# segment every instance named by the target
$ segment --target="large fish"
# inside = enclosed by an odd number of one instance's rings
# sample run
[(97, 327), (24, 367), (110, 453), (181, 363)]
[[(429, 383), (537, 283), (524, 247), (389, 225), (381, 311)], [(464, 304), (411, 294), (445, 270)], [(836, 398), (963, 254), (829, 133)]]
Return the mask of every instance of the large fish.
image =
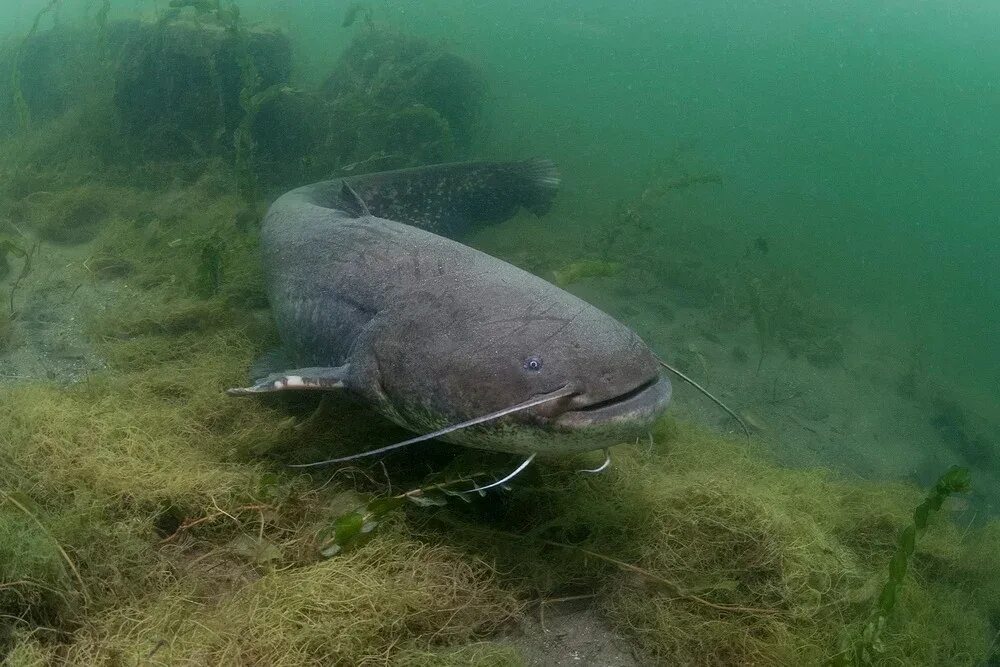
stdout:
[(349, 392), (388, 418), (419, 436), (403, 443), (322, 463), (345, 460), (436, 437), (466, 446), (527, 455), (558, 455), (606, 448), (642, 435), (669, 403), (672, 388), (651, 351), (632, 330), (586, 302), (517, 267), (445, 237), (509, 218), (522, 206), (540, 215), (548, 210), (560, 182), (553, 164), (544, 160), (505, 163), (491, 162), (456, 163), (349, 177), (301, 187), (278, 198), (269, 209), (262, 226), (261, 243), (267, 292), (284, 348), (255, 366), (254, 385), (229, 391), (234, 395), (305, 389)]

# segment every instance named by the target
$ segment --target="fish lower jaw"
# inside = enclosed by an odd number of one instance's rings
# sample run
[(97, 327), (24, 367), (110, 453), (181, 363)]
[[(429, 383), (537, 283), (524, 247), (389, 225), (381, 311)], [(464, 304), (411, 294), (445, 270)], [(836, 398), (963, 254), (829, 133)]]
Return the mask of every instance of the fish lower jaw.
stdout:
[(665, 377), (661, 377), (639, 393), (630, 394), (621, 401), (603, 402), (597, 407), (564, 411), (552, 420), (552, 424), (558, 428), (570, 430), (598, 428), (604, 426), (633, 426), (640, 429), (649, 425), (659, 417), (669, 404), (672, 392), (670, 381)]

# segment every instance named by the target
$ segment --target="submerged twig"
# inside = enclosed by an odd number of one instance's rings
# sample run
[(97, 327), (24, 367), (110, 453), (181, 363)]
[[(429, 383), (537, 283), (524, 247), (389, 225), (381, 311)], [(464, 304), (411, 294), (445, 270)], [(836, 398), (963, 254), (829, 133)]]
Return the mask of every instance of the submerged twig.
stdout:
[(780, 610), (714, 603), (694, 594), (685, 592), (675, 583), (640, 567), (588, 549), (564, 543), (542, 539), (543, 543), (553, 546), (570, 549), (612, 564), (620, 568), (631, 571), (668, 587), (672, 589), (674, 593), (680, 597), (717, 610), (729, 612), (770, 614), (780, 614)]
[[(179, 536), (182, 532), (201, 524), (211, 521), (225, 515), (236, 522), (237, 520), (232, 514), (221, 509), (213, 502), (217, 510), (211, 514), (195, 519), (186, 520), (172, 533), (160, 541), (161, 545), (172, 541)], [(259, 504), (239, 506), (231, 511), (239, 513), (245, 511), (261, 511), (267, 509), (275, 509), (269, 505)]]
[(155, 645), (149, 652), (147, 655), (147, 660), (151, 659), (163, 646), (167, 645), (167, 640), (160, 638)]
[(667, 587), (676, 595), (682, 598), (720, 611), (737, 613), (780, 614), (781, 610), (715, 603), (692, 593), (685, 592), (678, 584), (638, 566), (598, 552), (571, 544), (495, 529), (482, 528), (465, 524), (461, 524), (463, 528), (478, 532), (498, 534), (524, 541), (534, 541), (547, 545), (572, 550), (591, 557), (596, 558), (620, 568), (640, 575)]
[(698, 383), (679, 370), (663, 361), (662, 359), (657, 358), (657, 360), (662, 366), (675, 374), (694, 387), (724, 410), (739, 423), (746, 436), (749, 445), (751, 437), (750, 430), (740, 416)]

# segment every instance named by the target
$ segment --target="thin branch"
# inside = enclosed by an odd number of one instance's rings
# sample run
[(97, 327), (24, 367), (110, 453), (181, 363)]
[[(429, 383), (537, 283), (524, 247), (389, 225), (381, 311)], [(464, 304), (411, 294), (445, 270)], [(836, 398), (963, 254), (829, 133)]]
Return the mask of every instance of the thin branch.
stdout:
[(477, 527), (438, 517), (438, 519), (474, 532), (497, 534), (523, 541), (532, 541), (547, 545), (575, 551), (614, 565), (621, 569), (635, 573), (665, 586), (679, 597), (716, 610), (729, 613), (772, 614), (782, 614), (781, 610), (714, 603), (697, 595), (685, 592), (679, 585), (661, 576), (637, 566), (604, 554), (574, 545), (556, 541), (528, 536), (502, 530)]
[(603, 554), (587, 549), (573, 545), (545, 539), (538, 539), (543, 543), (549, 545), (577, 551), (584, 554), (615, 565), (620, 568), (633, 572), (670, 588), (674, 593), (680, 597), (717, 610), (728, 612), (768, 614), (780, 614), (781, 610), (749, 607), (714, 603), (694, 594), (684, 592), (678, 585), (671, 581), (642, 568)]
[[(236, 520), (230, 513), (222, 510), (216, 505), (218, 511), (197, 519), (192, 519), (186, 520), (172, 533), (160, 541), (161, 545), (171, 542), (175, 539), (183, 532), (198, 525), (211, 521), (223, 516)], [(269, 505), (263, 504), (258, 504), (254, 505), (246, 505), (235, 508), (233, 512), (237, 513), (247, 511), (256, 511), (261, 512), (266, 509), (275, 509)]]

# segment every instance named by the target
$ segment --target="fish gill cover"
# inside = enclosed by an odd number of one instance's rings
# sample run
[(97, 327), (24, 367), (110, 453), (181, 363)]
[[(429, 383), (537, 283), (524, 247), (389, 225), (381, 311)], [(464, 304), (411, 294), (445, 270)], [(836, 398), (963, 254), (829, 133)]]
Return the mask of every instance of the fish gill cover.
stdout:
[[(1000, 610), (1000, 526), (995, 517), (998, 461), (991, 415), (934, 372), (933, 354), (916, 342), (889, 356), (851, 313), (793, 261), (795, 241), (777, 232), (737, 231), (715, 202), (732, 182), (731, 173), (683, 141), (628, 171), (636, 186), (590, 177), (595, 154), (614, 158), (612, 127), (592, 155), (561, 160), (566, 192), (546, 220), (523, 216), (468, 241), (582, 295), (633, 325), (679, 368), (717, 389), (755, 433), (751, 447), (734, 435), (733, 424), (680, 392), (677, 413), (659, 421), (645, 440), (615, 448), (610, 472), (591, 479), (576, 471), (600, 463), (585, 457), (529, 469), (510, 490), (471, 499), (454, 492), (510, 468), (509, 458), (432, 444), (373, 463), (302, 474), (285, 466), (400, 440), (408, 435), (350, 404), (306, 398), (257, 403), (228, 400), (222, 389), (242, 383), (251, 360), (274, 342), (257, 256), (257, 224), (267, 203), (282, 190), (319, 179), (489, 154), (550, 152), (557, 143), (587, 143), (567, 110), (532, 92), (553, 133), (530, 136), (502, 48), (432, 38), (457, 24), (475, 35), (476, 19), (437, 6), (403, 15), (380, 3), (287, 10), (212, 0), (179, 1), (135, 13), (112, 3), (17, 3), (0, 57), (0, 579), (0, 655), (10, 665), (68, 664), (481, 665), (555, 664), (575, 653), (593, 664), (987, 664), (997, 659)], [(519, 16), (525, 36), (549, 59), (543, 38), (615, 42), (616, 21), (532, 11)], [(971, 490), (962, 470), (944, 473), (953, 462), (971, 468)]]

